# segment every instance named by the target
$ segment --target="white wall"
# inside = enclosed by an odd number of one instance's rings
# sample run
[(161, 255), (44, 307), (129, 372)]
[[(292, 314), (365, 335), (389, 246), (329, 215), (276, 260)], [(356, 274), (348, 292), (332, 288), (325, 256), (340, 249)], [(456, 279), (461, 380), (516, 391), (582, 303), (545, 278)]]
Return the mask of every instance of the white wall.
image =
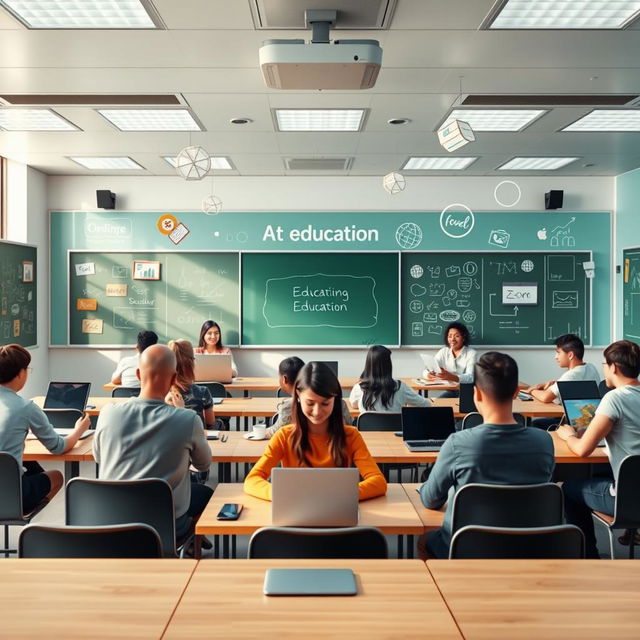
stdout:
[[(494, 189), (501, 179), (472, 177), (409, 177), (406, 190), (393, 197), (384, 192), (380, 177), (216, 177), (214, 191), (222, 199), (227, 213), (234, 211), (387, 210), (438, 210), (454, 202), (462, 203), (477, 211), (498, 209), (494, 196)], [(169, 211), (199, 210), (201, 199), (211, 192), (211, 181), (187, 182), (177, 177), (50, 176), (48, 180), (47, 208), (55, 210), (96, 209), (95, 190), (108, 188), (117, 194), (117, 207), (124, 210)], [(564, 209), (572, 211), (610, 211), (614, 209), (614, 178), (593, 178), (517, 177), (513, 178), (523, 193), (516, 210), (540, 210), (544, 208), (544, 193), (550, 189), (563, 189), (565, 193)], [(235, 355), (241, 375), (258, 376), (273, 376), (279, 361), (288, 355), (298, 355), (306, 361), (314, 359), (339, 360), (341, 376), (358, 376), (364, 363), (364, 351), (352, 349), (341, 350), (297, 349), (288, 351), (237, 349)], [(117, 360), (125, 353), (120, 350), (50, 349), (50, 374), (52, 378), (66, 379), (80, 378), (93, 381), (93, 394), (98, 395), (104, 382), (108, 380)], [(553, 349), (509, 349), (521, 366), (520, 378), (532, 382), (554, 378), (559, 372), (553, 361)], [(418, 375), (422, 368), (421, 354), (429, 350), (398, 349), (394, 356), (394, 373), (402, 378)], [(595, 349), (588, 352), (587, 359), (599, 367), (600, 353)]]

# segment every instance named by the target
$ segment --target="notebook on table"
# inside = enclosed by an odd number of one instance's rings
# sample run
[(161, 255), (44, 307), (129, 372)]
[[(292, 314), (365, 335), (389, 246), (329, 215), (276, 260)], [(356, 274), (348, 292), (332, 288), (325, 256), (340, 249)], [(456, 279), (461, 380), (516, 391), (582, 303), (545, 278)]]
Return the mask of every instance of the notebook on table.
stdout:
[(232, 382), (232, 358), (231, 354), (195, 354), (194, 369), (195, 382), (215, 382), (228, 383)]
[(445, 441), (455, 430), (454, 412), (452, 407), (402, 407), (401, 411), (403, 440), (408, 449), (413, 452), (432, 451), (439, 451)]
[(274, 468), (271, 473), (272, 493), (272, 524), (278, 526), (309, 527), (324, 527), (355, 526), (358, 522), (358, 493), (359, 471), (355, 468)]
[(357, 595), (357, 586), (355, 576), (351, 569), (305, 569), (271, 568), (266, 571), (263, 591), (265, 595), (273, 596), (316, 595)]
[[(59, 382), (55, 381), (49, 383), (43, 406), (49, 420), (54, 426), (56, 432), (63, 437), (68, 435), (73, 431), (74, 423), (67, 426), (59, 426), (62, 421), (56, 419), (56, 414), (59, 413), (61, 420), (65, 410), (74, 409), (81, 412), (85, 411), (90, 392), (91, 386), (91, 382)], [(85, 438), (92, 434), (88, 429), (80, 438)]]

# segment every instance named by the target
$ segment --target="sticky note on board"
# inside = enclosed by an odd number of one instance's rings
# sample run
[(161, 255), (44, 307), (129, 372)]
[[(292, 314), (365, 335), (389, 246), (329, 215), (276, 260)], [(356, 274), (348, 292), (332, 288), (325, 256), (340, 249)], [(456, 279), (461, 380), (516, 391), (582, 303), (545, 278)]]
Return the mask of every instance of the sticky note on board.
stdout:
[(77, 310), (82, 311), (97, 311), (97, 300), (90, 298), (78, 298), (76, 302), (76, 306)]
[(82, 333), (87, 334), (103, 334), (103, 319), (90, 318), (92, 319), (82, 319)]
[(76, 264), (75, 267), (76, 276), (95, 275), (95, 263), (82, 263), (80, 264)]
[(626, 258), (625, 260), (624, 269), (624, 282), (625, 284), (629, 282), (630, 258)]
[(18, 337), (20, 336), (21, 328), (21, 324), (19, 319), (15, 319), (13, 322), (13, 337)]
[(128, 284), (116, 283), (106, 284), (106, 296), (111, 297), (123, 297), (127, 295), (128, 288)]

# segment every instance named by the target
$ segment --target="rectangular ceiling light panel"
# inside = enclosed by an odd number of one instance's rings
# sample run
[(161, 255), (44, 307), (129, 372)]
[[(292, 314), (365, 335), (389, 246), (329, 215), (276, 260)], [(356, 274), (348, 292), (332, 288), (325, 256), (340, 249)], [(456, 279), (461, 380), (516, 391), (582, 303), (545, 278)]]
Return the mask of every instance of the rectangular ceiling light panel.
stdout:
[(129, 157), (70, 157), (71, 160), (90, 170), (143, 170), (144, 168)]
[(16, 108), (0, 109), (0, 129), (8, 131), (79, 131), (77, 127), (50, 109), (24, 109)]
[(98, 109), (100, 114), (120, 130), (125, 131), (198, 131), (202, 130), (188, 109)]
[(349, 132), (360, 131), (364, 123), (365, 109), (276, 109), (275, 114), (277, 129), (281, 131), (316, 131)]
[(138, 0), (0, 0), (0, 6), (4, 7), (29, 29), (154, 29), (163, 27), (162, 22), (150, 2)]
[(515, 157), (497, 169), (502, 170), (545, 170), (549, 171), (559, 169), (577, 160), (577, 157)]
[[(214, 170), (233, 170), (234, 168), (230, 161), (227, 157), (221, 156), (216, 157), (211, 157), (211, 168)], [(175, 156), (162, 156), (165, 161), (174, 168), (176, 167), (176, 160)]]
[(594, 110), (580, 119), (564, 128), (562, 131), (577, 132), (598, 132), (602, 131), (635, 132), (640, 131), (640, 110)]
[(546, 113), (546, 110), (522, 109), (453, 109), (442, 125), (442, 126), (454, 120), (459, 120), (467, 122), (475, 132), (482, 131), (519, 131), (530, 125), (533, 121)]
[(473, 163), (478, 157), (410, 157), (403, 166), (401, 170), (406, 171), (418, 170), (425, 171), (454, 170), (463, 170)]
[(505, 0), (497, 7), (483, 23), (481, 28), (498, 29), (623, 29), (640, 15), (640, 1), (636, 0)]

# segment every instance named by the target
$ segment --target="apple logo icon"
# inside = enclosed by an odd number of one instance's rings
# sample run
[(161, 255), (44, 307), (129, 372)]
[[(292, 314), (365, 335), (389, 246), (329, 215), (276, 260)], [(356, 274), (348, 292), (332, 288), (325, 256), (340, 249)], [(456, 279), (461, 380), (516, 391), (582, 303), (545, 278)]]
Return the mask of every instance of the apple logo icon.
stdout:
[(547, 232), (546, 228), (543, 228), (537, 231), (537, 236), (539, 240), (546, 240), (547, 238)]

